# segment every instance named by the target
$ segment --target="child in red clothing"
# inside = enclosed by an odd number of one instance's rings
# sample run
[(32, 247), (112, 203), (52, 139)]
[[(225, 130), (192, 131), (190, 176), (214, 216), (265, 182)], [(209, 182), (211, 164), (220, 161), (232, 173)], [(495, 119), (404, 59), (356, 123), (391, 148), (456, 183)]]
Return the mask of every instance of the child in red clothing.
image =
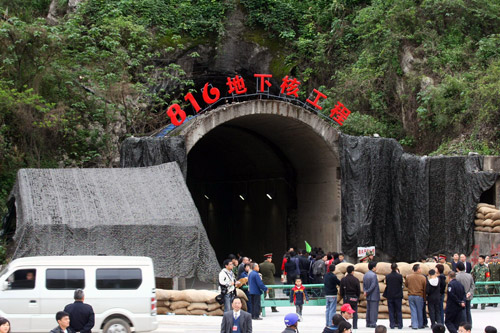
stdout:
[(307, 292), (305, 288), (302, 284), (302, 280), (298, 277), (295, 281), (295, 286), (291, 289), (290, 298), (290, 303), (295, 305), (296, 308), (296, 312), (299, 316), (300, 320), (302, 319), (302, 312), (304, 301), (308, 304), (308, 297)]

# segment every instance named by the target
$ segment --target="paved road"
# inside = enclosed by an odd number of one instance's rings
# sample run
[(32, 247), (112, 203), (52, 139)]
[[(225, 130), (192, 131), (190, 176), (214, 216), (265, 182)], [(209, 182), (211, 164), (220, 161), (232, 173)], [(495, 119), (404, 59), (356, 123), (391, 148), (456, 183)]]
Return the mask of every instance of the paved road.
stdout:
[[(195, 316), (186, 316), (160, 315), (159, 320), (160, 324), (159, 329), (154, 333), (179, 333), (220, 332), (221, 317)], [(303, 314), (304, 319), (299, 325), (299, 333), (322, 333), (324, 326), (324, 307), (304, 307)], [(283, 318), (285, 314), (293, 311), (291, 307), (278, 308), (279, 313), (272, 313), (268, 312), (268, 316), (260, 321), (253, 321), (253, 332), (280, 333), (284, 329)], [(489, 325), (494, 326), (500, 331), (500, 308), (494, 308), (488, 307), (484, 310), (477, 309), (472, 311), (473, 321), (474, 327), (472, 333), (484, 333), (484, 327)], [(360, 319), (358, 323), (359, 329), (354, 333), (373, 333), (374, 329), (364, 327), (366, 323), (364, 319)], [(404, 319), (404, 329), (400, 330), (389, 330), (389, 332), (400, 333), (414, 333), (413, 329), (407, 328), (410, 324), (410, 319)], [(389, 327), (389, 320), (379, 320), (378, 323)], [(430, 329), (419, 330), (419, 332), (430, 333)]]

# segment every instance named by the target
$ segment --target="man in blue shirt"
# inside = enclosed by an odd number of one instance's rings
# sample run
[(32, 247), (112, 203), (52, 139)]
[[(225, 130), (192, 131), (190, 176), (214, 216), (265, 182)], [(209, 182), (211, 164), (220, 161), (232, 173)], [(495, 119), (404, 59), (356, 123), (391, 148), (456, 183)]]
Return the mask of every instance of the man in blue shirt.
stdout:
[(248, 279), (248, 283), (250, 296), (250, 300), (252, 305), (252, 319), (259, 320), (263, 320), (258, 316), (260, 316), (261, 306), (261, 296), (263, 292), (267, 292), (268, 288), (264, 284), (259, 274), (260, 269), (258, 264), (254, 263), (252, 267), (253, 270), (250, 273)]

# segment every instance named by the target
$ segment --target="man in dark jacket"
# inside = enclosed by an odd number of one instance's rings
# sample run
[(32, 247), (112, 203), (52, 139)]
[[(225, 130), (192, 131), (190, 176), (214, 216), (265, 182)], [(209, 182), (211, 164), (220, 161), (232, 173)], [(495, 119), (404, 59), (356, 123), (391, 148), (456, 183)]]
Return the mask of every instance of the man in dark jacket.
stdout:
[(326, 326), (330, 326), (332, 323), (332, 319), (336, 311), (337, 301), (337, 288), (340, 284), (340, 281), (335, 274), (332, 273), (335, 271), (335, 266), (333, 263), (329, 268), (329, 272), (325, 275), (324, 280), (324, 289), (326, 301)]
[(357, 329), (358, 312), (357, 314), (360, 293), (360, 283), (358, 279), (353, 276), (354, 266), (348, 266), (346, 270), (347, 270), (347, 275), (343, 278), (340, 283), (340, 293), (343, 300), (344, 304), (350, 304), (351, 308), (355, 311), (353, 314), (353, 329)]
[(252, 320), (251, 315), (247, 312), (241, 310), (242, 304), (240, 297), (235, 297), (232, 302), (232, 310), (228, 311), (224, 313), (223, 318), (221, 325), (221, 333), (230, 333), (234, 332), (247, 333), (252, 333)]
[(403, 326), (402, 313), (403, 286), (403, 279), (402, 275), (397, 272), (397, 263), (392, 263), (391, 268), (392, 272), (386, 276), (386, 288), (383, 294), (383, 296), (387, 298), (388, 308), (389, 312), (390, 328), (393, 329), (397, 326), (401, 330)]
[(460, 282), (456, 280), (456, 273), (452, 271), (448, 274), (449, 279), (447, 303), (445, 313), (445, 323), (450, 333), (457, 333), (458, 328), (461, 321), (463, 317), (463, 310), (466, 305), (466, 298), (465, 291), (463, 286)]
[(252, 270), (249, 274), (248, 281), (250, 300), (252, 303), (252, 319), (259, 320), (263, 320), (260, 316), (261, 306), (261, 296), (263, 292), (267, 292), (268, 288), (264, 284), (259, 276), (259, 272), (260, 268), (258, 264), (254, 263), (252, 266)]
[(310, 266), (311, 264), (306, 250), (302, 250), (300, 255), (298, 257), (299, 267), (300, 273), (300, 277), (304, 285), (305, 284), (309, 284), (309, 272)]
[(94, 312), (92, 306), (84, 303), (84, 293), (82, 289), (77, 289), (74, 293), (74, 303), (69, 304), (65, 306), (64, 311), (69, 314), (70, 320), (70, 326), (75, 332), (86, 333), (90, 333), (94, 325)]
[(441, 320), (439, 304), (440, 300), (440, 290), (439, 279), (434, 269), (429, 270), (429, 277), (427, 281), (426, 290), (426, 299), (427, 299), (429, 315), (431, 323), (431, 327), (437, 323), (442, 324)]

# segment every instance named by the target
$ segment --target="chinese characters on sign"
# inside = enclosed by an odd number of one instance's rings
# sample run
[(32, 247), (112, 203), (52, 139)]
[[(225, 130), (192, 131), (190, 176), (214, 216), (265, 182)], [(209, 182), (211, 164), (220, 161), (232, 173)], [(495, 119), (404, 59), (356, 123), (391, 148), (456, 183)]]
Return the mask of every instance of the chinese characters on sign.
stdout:
[[(280, 87), (280, 94), (286, 97), (291, 97), (298, 98), (299, 87), (301, 83), (296, 78), (292, 78), (287, 75), (282, 80)], [(247, 88), (245, 84), (244, 79), (237, 75), (233, 78), (227, 77), (228, 94), (237, 95), (243, 95), (247, 92)], [(202, 96), (203, 100), (207, 105), (211, 105), (219, 101), (221, 96), (220, 90), (206, 82), (202, 91)], [(341, 102), (337, 102), (334, 108), (330, 110), (329, 117), (341, 126), (350, 114), (350, 112)], [(182, 124), (186, 119), (186, 112), (177, 104), (173, 104), (167, 109), (166, 113), (170, 118), (173, 125), (178, 126)], [(270, 74), (253, 74), (257, 81), (257, 93), (267, 93), (272, 84), (269, 80), (273, 76)], [(314, 100), (307, 99), (305, 102), (321, 112), (322, 108), (319, 104), (322, 100), (326, 100), (328, 96), (313, 88)], [(187, 103), (188, 101), (196, 112), (200, 112), (201, 108), (198, 102), (192, 93), (187, 93), (184, 98)]]

